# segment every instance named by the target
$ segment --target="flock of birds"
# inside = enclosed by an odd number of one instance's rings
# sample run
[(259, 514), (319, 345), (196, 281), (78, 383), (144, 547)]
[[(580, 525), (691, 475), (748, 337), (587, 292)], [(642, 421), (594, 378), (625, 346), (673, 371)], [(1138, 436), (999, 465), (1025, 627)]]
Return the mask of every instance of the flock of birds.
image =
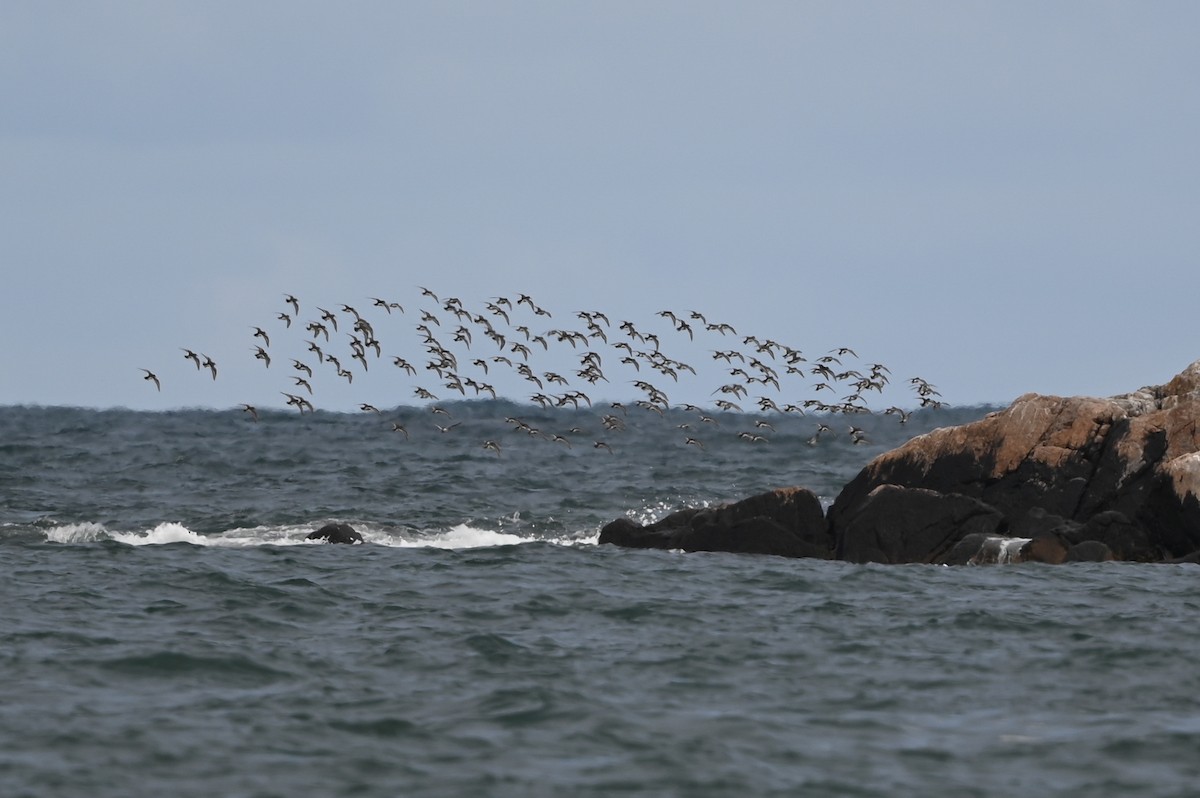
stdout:
[[(758, 412), (752, 428), (736, 431), (737, 438), (751, 444), (769, 442), (770, 414), (818, 416), (810, 446), (833, 432), (834, 416), (872, 413), (868, 395), (882, 395), (892, 376), (882, 363), (860, 364), (852, 348), (839, 347), (810, 359), (801, 350), (770, 339), (740, 334), (731, 324), (709, 321), (702, 312), (661, 310), (656, 325), (639, 328), (632, 321), (611, 319), (603, 311), (576, 311), (566, 326), (527, 295), (493, 297), (474, 311), (456, 297), (442, 297), (422, 286), (420, 303), (409, 312), (399, 303), (372, 296), (365, 312), (345, 303), (336, 310), (302, 307), (299, 298), (286, 293), (272, 325), (249, 325), (249, 351), (266, 368), (287, 359), (285, 403), (302, 414), (314, 412), (315, 387), (325, 379), (344, 380), (348, 385), (375, 369), (397, 368), (413, 381), (413, 396), (429, 404), (430, 431), (449, 435), (461, 425), (440, 402), (442, 396), (460, 400), (501, 396), (493, 383), (500, 374), (530, 386), (529, 402), (542, 408), (594, 408), (607, 438), (625, 429), (630, 412), (660, 415), (674, 408), (691, 415), (679, 425), (684, 445), (705, 449), (704, 436), (718, 434), (721, 413)], [(686, 342), (688, 350), (702, 351), (722, 372), (709, 408), (687, 403), (671, 404), (667, 389), (701, 375), (695, 365), (668, 355), (665, 348)], [(403, 317), (420, 337), (421, 356), (386, 353), (375, 329)], [(556, 433), (544, 432), (518, 417), (506, 417), (505, 424), (524, 435), (569, 447), (584, 430), (576, 426)], [(602, 382), (610, 388), (625, 376), (639, 398), (595, 409), (591, 395)], [(942, 407), (937, 389), (921, 377), (908, 379), (920, 407)], [(216, 381), (219, 367), (210, 354), (180, 346), (184, 358)], [(301, 336), (300, 357), (282, 354), (277, 340), (283, 335)], [(854, 444), (868, 443), (863, 428), (848, 422), (848, 434)], [(904, 424), (912, 412), (893, 405), (882, 411)], [(797, 380), (808, 382), (805, 398), (786, 399)], [(537, 356), (558, 358), (552, 370), (534, 369)], [(390, 420), (392, 432), (412, 438), (403, 419)], [(162, 391), (162, 381), (153, 370), (142, 368), (143, 378)], [(489, 437), (481, 447), (500, 456), (501, 441)], [(613, 452), (607, 439), (594, 439), (592, 448)], [(377, 405), (361, 403), (360, 411), (386, 415)], [(242, 410), (257, 423), (258, 408), (243, 403)]]

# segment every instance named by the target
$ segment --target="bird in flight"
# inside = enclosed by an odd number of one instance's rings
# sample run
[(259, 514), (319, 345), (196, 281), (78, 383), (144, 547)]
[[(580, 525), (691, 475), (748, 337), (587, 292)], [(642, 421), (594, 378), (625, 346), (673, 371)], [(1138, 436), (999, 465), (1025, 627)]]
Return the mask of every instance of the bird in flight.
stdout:
[[(665, 392), (641, 378), (665, 375), (684, 391), (688, 376), (711, 377), (667, 353), (673, 346), (694, 344), (695, 351), (710, 353), (712, 361), (724, 361), (729, 378), (725, 385), (721, 375), (702, 387), (706, 407), (678, 405), (693, 415), (677, 427), (685, 432), (684, 445), (704, 449), (709, 442), (729, 437), (727, 433), (704, 442), (701, 424), (731, 426), (708, 407), (731, 412), (742, 412), (744, 403), (754, 401), (759, 412), (748, 432), (734, 434), (746, 442), (766, 443), (785, 413), (804, 414), (806, 408), (829, 413), (871, 412), (862, 393), (885, 388), (889, 373), (883, 363), (852, 363), (858, 354), (850, 347), (836, 347), (810, 361), (797, 348), (749, 335), (742, 337), (731, 325), (713, 323), (700, 311), (659, 311), (660, 335), (638, 332), (628, 320), (613, 327), (607, 315), (591, 309), (572, 313), (587, 328), (530, 329), (531, 316), (553, 317), (525, 294), (489, 297), (476, 308), (452, 296), (442, 301), (433, 291), (420, 286), (412, 319), (430, 358), (384, 351), (395, 344), (385, 333), (382, 348), (371, 321), (384, 325), (399, 322), (405, 307), (389, 298), (371, 296), (364, 315), (345, 303), (337, 313), (313, 304), (303, 317), (297, 296), (283, 292), (284, 308), (276, 307), (271, 330), (252, 324), (251, 352), (268, 367), (277, 354), (294, 365), (287, 378), (311, 397), (322, 372), (331, 369), (349, 382), (367, 378), (370, 355), (394, 363), (392, 374), (424, 383), (423, 372), (436, 374), (439, 384), (466, 397), (496, 396), (504, 383), (489, 384), (481, 380), (507, 380), (509, 372), (535, 384), (539, 390), (562, 390), (554, 394), (536, 393), (527, 401), (546, 409), (567, 408), (582, 412), (593, 403), (580, 384), (622, 384), (629, 376), (642, 395), (624, 401), (660, 416), (673, 408)], [(839, 392), (841, 382), (852, 383), (856, 391), (838, 406), (803, 396), (786, 405), (771, 398), (770, 390), (785, 394), (795, 382), (803, 382), (809, 396)], [(940, 407), (937, 388), (920, 377), (909, 380), (923, 407)], [(217, 379), (217, 365), (211, 356), (180, 346), (185, 358)], [(315, 353), (317, 360), (311, 366), (272, 344), (292, 344)], [(418, 385), (401, 383), (401, 390), (438, 404), (438, 396)], [(443, 407), (426, 407), (448, 427), (436, 426), (443, 434), (458, 426)], [(610, 434), (623, 428), (625, 416), (603, 415), (603, 425)], [(312, 404), (306, 398), (280, 391), (302, 413), (311, 412)], [(595, 448), (613, 450), (597, 433), (581, 433), (581, 446), (591, 436)], [(567, 437), (531, 432), (534, 436), (570, 447)], [(863, 429), (851, 428), (849, 437), (856, 444), (869, 443)], [(905, 423), (910, 412), (894, 407), (885, 411)], [(162, 391), (159, 376), (143, 368), (144, 377)], [(565, 356), (563, 361), (537, 362), (545, 352)], [(484, 336), (499, 349), (484, 355)], [(353, 331), (343, 334), (337, 329), (340, 321), (353, 325)], [(577, 365), (564, 367), (567, 348)], [(824, 430), (819, 427), (808, 443), (815, 445)], [(459, 370), (458, 359), (470, 360), (470, 369)], [(602, 361), (613, 366), (609, 375), (601, 371)], [(358, 405), (364, 411), (380, 412), (374, 405)], [(627, 413), (625, 406), (616, 401), (611, 408)], [(720, 339), (725, 349), (708, 349)], [(409, 434), (398, 422), (391, 429)], [(571, 319), (572, 312), (557, 314), (558, 318)], [(349, 350), (340, 336), (349, 335)], [(782, 415), (764, 417), (768, 410)], [(258, 418), (246, 404), (242, 409)], [(361, 375), (353, 361), (363, 366)], [(353, 371), (342, 368), (345, 360)]]
[(381, 298), (371, 297), (374, 306), (378, 306), (384, 308), (389, 315), (392, 313), (393, 307), (403, 313), (404, 311), (403, 307), (398, 303), (394, 302), (389, 302)]
[(314, 409), (312, 404), (302, 397), (284, 392), (280, 392), (287, 398), (287, 404), (297, 407), (297, 408), (302, 415), (306, 409), (312, 413)]

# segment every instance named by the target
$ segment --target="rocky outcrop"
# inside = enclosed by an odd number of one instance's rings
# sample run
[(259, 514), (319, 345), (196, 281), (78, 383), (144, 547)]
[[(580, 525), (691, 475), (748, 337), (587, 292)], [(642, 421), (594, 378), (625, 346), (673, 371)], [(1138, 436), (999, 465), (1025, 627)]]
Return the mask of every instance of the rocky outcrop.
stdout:
[(628, 518), (621, 518), (606, 525), (600, 532), (600, 542), (629, 547), (698, 551), (718, 551), (800, 557), (828, 558), (832, 556), (832, 543), (819, 500), (811, 491), (801, 488), (789, 488), (772, 491), (719, 507), (681, 510), (649, 525), (642, 525)]
[(1166, 384), (1107, 399), (1026, 394), (1006, 409), (973, 423), (931, 431), (873, 460), (843, 489), (823, 519), (815, 496), (801, 488), (776, 491), (719, 508), (681, 511), (647, 527), (623, 518), (603, 528), (600, 541), (635, 547), (763, 553), (805, 557), (833, 557), (855, 562), (968, 564), (992, 562), (1200, 561), (1200, 360)]
[(330, 523), (308, 534), (305, 540), (322, 540), (329, 543), (342, 544), (348, 544), (363, 543), (363, 536), (346, 523)]
[(1156, 561), (1183, 557), (1200, 549), (1200, 436), (1200, 365), (1198, 361), (1166, 385), (1107, 399), (1024, 395), (1007, 409), (970, 424), (931, 431), (872, 461), (840, 494), (827, 514), (838, 557), (855, 561), (902, 562), (962, 561), (962, 542), (994, 538), (1016, 540), (1029, 536), (1014, 559), (1053, 561), (1110, 559)]

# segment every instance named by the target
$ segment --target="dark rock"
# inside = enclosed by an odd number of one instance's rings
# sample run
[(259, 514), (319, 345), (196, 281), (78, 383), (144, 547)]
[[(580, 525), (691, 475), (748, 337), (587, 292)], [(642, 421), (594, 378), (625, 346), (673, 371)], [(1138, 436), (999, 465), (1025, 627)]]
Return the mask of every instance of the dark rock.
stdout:
[(988, 561), (997, 562), (999, 557), (993, 557), (988, 543), (999, 539), (986, 533), (977, 532), (968, 534), (958, 541), (950, 551), (942, 559), (942, 564), (951, 565), (965, 565), (980, 564)]
[(1067, 551), (1066, 562), (1097, 562), (1110, 561), (1114, 559), (1113, 553), (1108, 546), (1099, 541), (1090, 540), (1079, 543), (1073, 546)]
[[(973, 499), (994, 509), (1002, 519), (997, 532), (1035, 540), (1052, 533), (1072, 552), (1086, 541), (1100, 543), (1113, 558), (1152, 561), (1183, 557), (1200, 547), (1200, 360), (1166, 384), (1107, 399), (1024, 395), (1007, 409), (970, 424), (931, 431), (872, 461), (839, 495), (827, 515), (838, 552), (849, 558), (933, 562), (977, 529), (965, 529), (956, 536), (919, 517), (926, 510), (936, 516), (954, 513), (927, 498), (902, 511), (900, 522), (877, 509), (866, 515), (882, 485)], [(1039, 557), (1057, 558), (1053, 541), (1029, 548)], [(1097, 547), (1089, 546), (1070, 556), (1096, 555)], [(894, 510), (901, 505), (898, 497), (888, 497), (886, 506)], [(987, 523), (980, 514), (973, 523)]]
[(1052, 533), (1046, 533), (1033, 538), (1023, 546), (1020, 552), (1020, 560), (1026, 562), (1037, 562), (1051, 564), (1060, 564), (1066, 561), (1068, 556), (1068, 546), (1061, 537)]
[(363, 539), (361, 534), (345, 523), (330, 523), (306, 535), (306, 540), (324, 540), (329, 543), (344, 544), (362, 543)]
[(687, 551), (699, 551), (743, 553), (759, 553), (798, 558), (802, 557), (828, 559), (830, 555), (828, 547), (815, 544), (800, 537), (796, 532), (769, 518), (759, 516), (726, 524), (716, 519), (692, 527), (679, 538), (679, 547)]
[(1055, 564), (1065, 562), (1068, 548), (1058, 536), (1051, 533), (1034, 538), (989, 535), (985, 533), (973, 533), (961, 539), (943, 560), (941, 564), (954, 565), (974, 565), (1029, 562)]
[(904, 563), (939, 563), (944, 561), (958, 543), (969, 536), (1001, 537), (1003, 518), (997, 510), (971, 497), (892, 485), (879, 485), (871, 492), (853, 513), (842, 516), (842, 529), (837, 541), (838, 559), (854, 562)]
[(629, 547), (768, 554), (790, 557), (830, 558), (831, 544), (820, 502), (812, 492), (802, 488), (790, 488), (772, 491), (719, 507), (681, 510), (645, 527), (627, 518), (618, 519), (601, 528), (600, 542)]
[(1149, 533), (1139, 525), (1131, 521), (1122, 513), (1115, 511), (1106, 511), (1089, 518), (1087, 523), (1065, 535), (1068, 541), (1077, 544), (1089, 541), (1097, 541), (1106, 545), (1110, 550), (1114, 558), (1119, 560), (1149, 562), (1161, 559), (1159, 552), (1151, 543)]
[(1082, 526), (1077, 522), (1049, 513), (1039, 507), (1032, 507), (1025, 514), (1009, 520), (1009, 534), (1013, 536), (1032, 539), (1049, 534), (1061, 536), (1066, 535)]
[(657, 529), (653, 525), (645, 526), (623, 516), (607, 524), (600, 531), (599, 542), (625, 547), (638, 548), (671, 549), (671, 530), (664, 531)]

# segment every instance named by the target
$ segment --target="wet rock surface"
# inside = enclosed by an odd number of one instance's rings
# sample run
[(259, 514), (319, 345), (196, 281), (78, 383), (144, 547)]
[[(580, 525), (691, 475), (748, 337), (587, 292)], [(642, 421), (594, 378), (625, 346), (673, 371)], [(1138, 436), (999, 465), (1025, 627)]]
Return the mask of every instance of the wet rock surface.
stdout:
[(363, 536), (346, 523), (329, 523), (305, 536), (307, 540), (322, 540), (328, 543), (341, 544), (348, 544), (363, 543)]
[(801, 488), (788, 488), (771, 491), (720, 507), (682, 510), (649, 525), (641, 525), (627, 518), (618, 519), (606, 525), (600, 532), (600, 542), (636, 548), (646, 548), (767, 554), (791, 557), (813, 557), (825, 559), (832, 557), (832, 542), (819, 500), (811, 491)]

